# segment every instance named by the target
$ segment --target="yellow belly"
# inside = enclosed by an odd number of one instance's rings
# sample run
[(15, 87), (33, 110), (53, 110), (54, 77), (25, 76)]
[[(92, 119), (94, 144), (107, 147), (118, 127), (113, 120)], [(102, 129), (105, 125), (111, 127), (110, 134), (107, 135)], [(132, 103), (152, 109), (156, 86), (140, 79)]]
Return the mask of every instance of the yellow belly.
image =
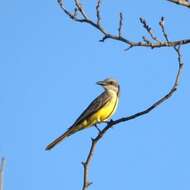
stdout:
[(105, 121), (107, 120), (115, 113), (117, 106), (118, 103), (117, 98), (111, 98), (113, 99), (109, 102), (95, 114), (94, 119), (98, 120), (96, 121), (99, 122)]
[(115, 112), (118, 104), (118, 100), (117, 95), (113, 95), (112, 99), (98, 111), (91, 116), (86, 120), (83, 121), (82, 124), (83, 127), (81, 128), (86, 128), (91, 126), (97, 123), (100, 123), (109, 119)]

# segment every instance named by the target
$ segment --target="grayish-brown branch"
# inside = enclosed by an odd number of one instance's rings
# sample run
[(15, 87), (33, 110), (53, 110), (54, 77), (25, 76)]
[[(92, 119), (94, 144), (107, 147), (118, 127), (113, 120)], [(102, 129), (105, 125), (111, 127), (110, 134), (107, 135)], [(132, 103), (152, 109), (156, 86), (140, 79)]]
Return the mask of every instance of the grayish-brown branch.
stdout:
[[(161, 43), (159, 39), (155, 36), (151, 27), (149, 26), (144, 18), (140, 17), (140, 21), (143, 25), (143, 26), (152, 39), (158, 43)], [(148, 43), (151, 43), (149, 40)], [(145, 42), (148, 40), (144, 40)], [(145, 38), (144, 35), (143, 38)]]
[(101, 0), (99, 0), (97, 1), (96, 10), (97, 22), (97, 26), (100, 26), (100, 19), (101, 21), (100, 12), (100, 6)]
[(5, 160), (4, 158), (1, 158), (0, 167), (0, 190), (3, 190), (3, 181), (4, 183), (3, 176), (4, 172)]
[[(61, 8), (65, 13), (68, 16), (73, 20), (77, 22), (84, 23), (88, 24), (94, 27), (104, 35), (100, 41), (100, 42), (104, 42), (106, 40), (110, 39), (114, 40), (119, 41), (126, 44), (128, 47), (125, 49), (127, 50), (131, 49), (133, 47), (149, 47), (153, 49), (154, 48), (167, 47), (174, 47), (178, 45), (183, 45), (188, 44), (190, 43), (190, 39), (186, 39), (171, 41), (162, 41), (157, 38), (153, 33), (153, 30), (148, 25), (145, 19), (141, 18), (140, 21), (143, 25), (143, 26), (146, 30), (153, 40), (153, 42), (152, 42), (145, 37), (143, 37), (143, 41), (133, 41), (128, 39), (121, 34), (121, 32), (123, 25), (123, 15), (124, 14), (120, 13), (120, 18), (118, 30), (118, 34), (117, 35), (109, 33), (103, 26), (100, 22), (101, 21), (101, 17), (100, 10), (101, 0), (97, 0), (96, 9), (96, 17), (97, 17), (96, 21), (94, 21), (90, 18), (87, 15), (79, 0), (74, 0), (75, 4), (74, 12), (72, 13), (71, 11), (67, 10), (64, 4), (64, 0), (58, 0), (58, 2)], [(80, 14), (76, 14), (77, 11)]]
[[(84, 23), (88, 24), (94, 27), (104, 35), (100, 41), (103, 42), (108, 39), (115, 40), (125, 43), (128, 47), (125, 49), (128, 50), (136, 46), (145, 47), (155, 48), (168, 47), (172, 47), (175, 51), (177, 55), (178, 63), (178, 68), (173, 85), (169, 91), (164, 95), (145, 109), (132, 115), (123, 117), (118, 119), (114, 121), (107, 122), (106, 127), (101, 130), (95, 125), (98, 131), (98, 135), (94, 138), (92, 138), (91, 145), (89, 152), (85, 161), (82, 162), (83, 168), (83, 183), (82, 190), (87, 190), (92, 183), (89, 179), (89, 167), (92, 160), (97, 143), (101, 140), (108, 130), (113, 127), (120, 123), (135, 119), (139, 117), (149, 113), (156, 108), (166, 101), (174, 94), (178, 87), (179, 81), (183, 66), (182, 56), (180, 48), (183, 45), (190, 43), (190, 39), (179, 40), (175, 41), (170, 41), (166, 32), (164, 24), (164, 17), (160, 18), (159, 25), (161, 29), (164, 40), (160, 40), (154, 33), (151, 27), (149, 26), (144, 18), (140, 18), (140, 21), (145, 29), (150, 38), (149, 40), (146, 36), (142, 36), (142, 41), (138, 42), (132, 41), (124, 37), (122, 33), (123, 23), (123, 14), (120, 12), (118, 31), (116, 35), (108, 32), (103, 26), (101, 22), (101, 16), (100, 12), (101, 0), (97, 0), (96, 9), (96, 20), (94, 21), (88, 17), (86, 13), (79, 0), (74, 0), (75, 4), (75, 8), (73, 13), (66, 9), (64, 5), (63, 0), (57, 0), (60, 6), (67, 16), (68, 16), (73, 20), (77, 22)], [(173, 2), (175, 1), (169, 0)]]
[(176, 4), (179, 5), (189, 8), (190, 8), (190, 2), (187, 0), (166, 0), (168, 1)]
[(122, 12), (120, 12), (119, 17), (119, 23), (118, 32), (118, 36), (121, 37), (122, 35), (123, 19), (123, 15)]
[(90, 150), (85, 162), (82, 162), (84, 172), (82, 173), (84, 173), (83, 176), (83, 185), (82, 190), (84, 190), (88, 189), (88, 187), (93, 183), (89, 181), (88, 176), (89, 170), (89, 166), (93, 156), (95, 149), (96, 143), (98, 142), (97, 140), (92, 138), (91, 140), (92, 142)]
[[(92, 141), (89, 153), (85, 162), (83, 162), (84, 173), (83, 182), (83, 186), (82, 190), (87, 190), (90, 184), (91, 186), (92, 182), (89, 182), (88, 175), (89, 171), (89, 167), (90, 163), (92, 160), (96, 145), (106, 133), (109, 129), (115, 126), (120, 123), (135, 119), (146, 114), (147, 114), (156, 108), (171, 97), (177, 89), (179, 84), (180, 77), (182, 70), (183, 66), (182, 55), (180, 51), (180, 45), (178, 45), (173, 47), (175, 51), (177, 54), (178, 65), (178, 69), (173, 85), (167, 94), (166, 94), (144, 110), (136, 113), (132, 115), (115, 120), (116, 121), (111, 120), (104, 129), (100, 131), (98, 128), (98, 134)], [(164, 37), (167, 43), (168, 42), (169, 42), (168, 34), (167, 33), (164, 26), (164, 17), (162, 17), (159, 23), (160, 26)], [(157, 40), (156, 39), (153, 34), (150, 27), (148, 25), (145, 20), (141, 20), (142, 24), (143, 22), (144, 27), (150, 35), (153, 40)], [(152, 43), (144, 37), (144, 40), (148, 42), (145, 43)]]
[(97, 143), (99, 142), (109, 129), (115, 126), (120, 123), (135, 119), (146, 114), (147, 114), (156, 108), (171, 97), (177, 89), (179, 84), (179, 80), (181, 75), (182, 69), (183, 68), (182, 55), (180, 51), (180, 46), (174, 47), (174, 48), (177, 54), (178, 64), (178, 69), (173, 86), (171, 88), (168, 93), (155, 102), (147, 108), (144, 110), (136, 113), (132, 115), (115, 120), (116, 121), (111, 120), (103, 130), (99, 131), (98, 136), (97, 134), (96, 138), (92, 139), (91, 147), (86, 160), (83, 164), (84, 168), (84, 175), (83, 186), (82, 190), (87, 190), (90, 184), (92, 184), (92, 182), (89, 182), (88, 176), (89, 170), (89, 166), (93, 156)]
[[(160, 26), (164, 37), (167, 42), (169, 42), (168, 36), (165, 30), (164, 24), (165, 22), (165, 18), (163, 17), (161, 17), (161, 19), (159, 23)], [(175, 47), (175, 46), (174, 45), (174, 47)]]

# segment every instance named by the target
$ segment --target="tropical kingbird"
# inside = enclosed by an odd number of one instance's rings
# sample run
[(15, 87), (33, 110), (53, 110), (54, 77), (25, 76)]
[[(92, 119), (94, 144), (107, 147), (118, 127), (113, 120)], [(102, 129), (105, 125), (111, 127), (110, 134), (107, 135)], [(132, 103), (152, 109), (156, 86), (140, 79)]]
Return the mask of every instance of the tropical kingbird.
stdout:
[(66, 132), (49, 144), (46, 148), (46, 150), (49, 150), (59, 143), (67, 137), (81, 130), (97, 124), (103, 122), (107, 121), (114, 113), (117, 107), (119, 98), (120, 88), (120, 87), (117, 81), (111, 78), (109, 78), (102, 81), (97, 82), (97, 84), (102, 86), (104, 88), (104, 92), (101, 94), (93, 101), (91, 103), (84, 111), (74, 123)]

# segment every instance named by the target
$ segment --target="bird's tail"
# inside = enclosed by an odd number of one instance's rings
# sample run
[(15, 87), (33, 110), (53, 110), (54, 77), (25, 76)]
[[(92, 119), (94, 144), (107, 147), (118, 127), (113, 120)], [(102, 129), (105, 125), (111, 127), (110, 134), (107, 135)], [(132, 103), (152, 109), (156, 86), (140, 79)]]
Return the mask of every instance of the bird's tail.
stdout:
[(77, 131), (72, 129), (75, 129), (72, 127), (70, 127), (66, 132), (57, 138), (48, 145), (45, 150), (50, 150), (55, 146), (61, 142), (67, 137), (71, 135)]

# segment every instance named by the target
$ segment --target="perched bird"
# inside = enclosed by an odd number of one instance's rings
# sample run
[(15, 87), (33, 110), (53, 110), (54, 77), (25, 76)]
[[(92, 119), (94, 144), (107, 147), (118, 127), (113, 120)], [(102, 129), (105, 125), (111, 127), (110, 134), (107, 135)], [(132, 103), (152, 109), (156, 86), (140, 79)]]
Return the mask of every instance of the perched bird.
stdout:
[(109, 78), (102, 81), (98, 81), (97, 84), (100, 85), (104, 88), (104, 92), (101, 94), (93, 101), (91, 103), (84, 111), (74, 123), (66, 132), (49, 144), (46, 148), (46, 150), (49, 150), (62, 141), (67, 137), (81, 130), (97, 124), (103, 122), (107, 121), (114, 113), (117, 107), (119, 98), (120, 91), (120, 87), (117, 81), (111, 78)]

